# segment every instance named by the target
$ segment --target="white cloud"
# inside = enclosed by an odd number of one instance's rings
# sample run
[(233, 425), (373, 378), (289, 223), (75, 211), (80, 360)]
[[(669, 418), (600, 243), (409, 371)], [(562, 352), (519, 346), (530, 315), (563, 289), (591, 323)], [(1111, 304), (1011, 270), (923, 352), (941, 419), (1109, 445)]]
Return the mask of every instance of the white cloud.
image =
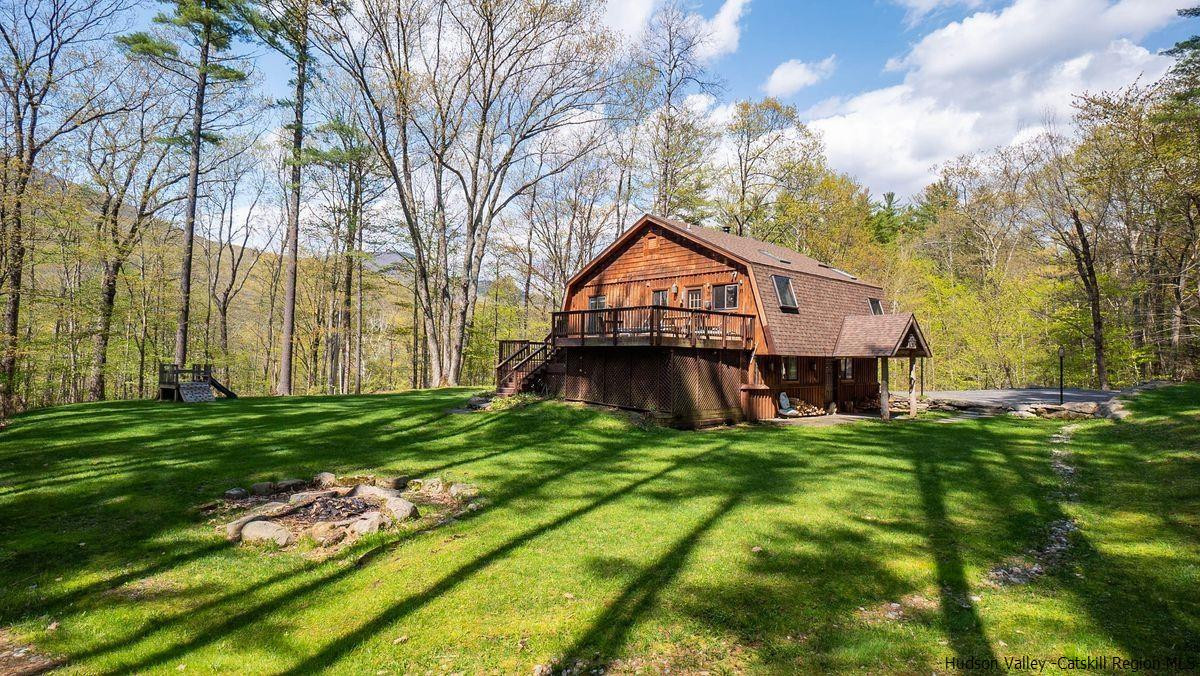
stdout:
[(914, 25), (926, 16), (941, 10), (960, 5), (973, 9), (978, 7), (982, 4), (981, 0), (893, 0), (894, 3), (904, 7), (907, 11), (907, 18), (910, 25)]
[(876, 193), (893, 190), (905, 196), (916, 192), (933, 177), (933, 167), (958, 155), (984, 150), (1026, 138), (1049, 116), (1069, 117), (1073, 94), (1122, 88), (1138, 78), (1155, 79), (1167, 70), (1171, 60), (1141, 47), (1135, 42), (1172, 19), (1177, 2), (1160, 0), (1016, 0), (1002, 10), (978, 13), (929, 33), (889, 66), (905, 74), (901, 84), (819, 104), (810, 111), (811, 126), (822, 133), (832, 164), (859, 177)]
[(659, 0), (608, 0), (605, 9), (603, 20), (606, 26), (618, 34), (627, 39), (636, 37), (643, 32), (653, 12), (659, 3)]
[(725, 0), (715, 15), (710, 19), (704, 21), (705, 30), (708, 34), (708, 39), (703, 43), (698, 51), (698, 56), (706, 61), (710, 61), (724, 55), (731, 54), (737, 51), (740, 38), (740, 21), (748, 8), (750, 0)]
[(773, 70), (762, 88), (764, 92), (773, 97), (787, 97), (830, 76), (836, 67), (835, 55), (831, 55), (818, 63), (809, 63), (794, 59), (783, 62)]

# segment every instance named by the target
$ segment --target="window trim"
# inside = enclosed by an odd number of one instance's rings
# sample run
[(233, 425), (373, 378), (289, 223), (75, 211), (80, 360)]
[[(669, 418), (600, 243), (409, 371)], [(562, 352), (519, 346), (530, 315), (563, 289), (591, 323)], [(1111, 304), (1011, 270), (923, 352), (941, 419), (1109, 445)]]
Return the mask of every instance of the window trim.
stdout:
[[(791, 356), (783, 356), (781, 364), (781, 380), (784, 382), (800, 382), (800, 362), (799, 357)], [(789, 370), (792, 371), (792, 377), (789, 377)], [(794, 368), (788, 369), (790, 363)]]
[[(737, 310), (740, 305), (740, 285), (735, 283), (730, 284), (716, 285), (712, 286), (712, 310)], [(728, 289), (733, 288), (734, 301), (733, 305), (728, 305)], [(718, 295), (720, 289), (721, 303), (717, 303)]]
[[(771, 275), (772, 280), (775, 287), (776, 293), (780, 308), (784, 310), (798, 310), (798, 304), (791, 278), (783, 275)], [(784, 298), (785, 293), (790, 296), (791, 304), (787, 303)], [(780, 285), (782, 280), (787, 286), (782, 289)]]
[(852, 358), (839, 358), (838, 372), (839, 380), (843, 382), (854, 380), (854, 366)]

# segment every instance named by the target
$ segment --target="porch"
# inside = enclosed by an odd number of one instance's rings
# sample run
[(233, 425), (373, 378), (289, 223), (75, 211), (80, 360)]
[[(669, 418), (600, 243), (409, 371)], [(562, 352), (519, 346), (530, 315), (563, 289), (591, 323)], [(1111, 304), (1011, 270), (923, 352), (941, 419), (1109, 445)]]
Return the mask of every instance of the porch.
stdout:
[(556, 347), (619, 346), (669, 347), (746, 350), (754, 348), (755, 315), (656, 305), (565, 311), (553, 313), (550, 339)]

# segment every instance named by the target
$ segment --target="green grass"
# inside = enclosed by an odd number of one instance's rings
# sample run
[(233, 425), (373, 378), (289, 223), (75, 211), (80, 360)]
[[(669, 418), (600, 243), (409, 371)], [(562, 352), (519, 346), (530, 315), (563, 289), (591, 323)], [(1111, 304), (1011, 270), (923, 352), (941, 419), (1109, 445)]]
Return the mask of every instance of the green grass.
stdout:
[[(930, 421), (871, 422), (820, 429), (754, 427), (688, 432), (633, 425), (622, 416), (551, 402), (481, 414), (445, 415), (471, 391), (447, 390), (369, 397), (246, 399), (191, 406), (128, 402), (60, 407), (19, 416), (0, 438), (0, 625), (68, 662), (67, 671), (376, 672), (524, 672), (553, 660), (611, 663), (617, 670), (812, 671), (829, 670), (946, 671), (945, 657), (1197, 656), (1200, 646), (1200, 385), (1146, 392), (1133, 403), (1129, 422), (1084, 422), (1069, 445), (1080, 469), (1078, 502), (1056, 502), (1048, 439), (1063, 423), (995, 418), (940, 424)], [(425, 532), (372, 536), (328, 561), (228, 544), (197, 508), (231, 486), (324, 471), (431, 475), (479, 484), (491, 504), (456, 523)], [(1081, 524), (1071, 564), (1026, 586), (995, 588), (984, 583), (988, 568), (1039, 543), (1044, 525), (1067, 514)], [(879, 617), (884, 604), (915, 598), (928, 606), (898, 621)]]

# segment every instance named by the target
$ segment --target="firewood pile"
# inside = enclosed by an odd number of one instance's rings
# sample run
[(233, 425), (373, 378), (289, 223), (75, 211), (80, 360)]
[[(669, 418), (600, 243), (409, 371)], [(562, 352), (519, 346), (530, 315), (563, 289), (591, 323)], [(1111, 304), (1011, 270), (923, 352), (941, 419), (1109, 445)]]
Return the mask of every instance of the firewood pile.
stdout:
[(800, 417), (817, 416), (825, 415), (826, 413), (824, 408), (813, 405), (802, 400), (794, 403), (793, 406), (799, 413)]

